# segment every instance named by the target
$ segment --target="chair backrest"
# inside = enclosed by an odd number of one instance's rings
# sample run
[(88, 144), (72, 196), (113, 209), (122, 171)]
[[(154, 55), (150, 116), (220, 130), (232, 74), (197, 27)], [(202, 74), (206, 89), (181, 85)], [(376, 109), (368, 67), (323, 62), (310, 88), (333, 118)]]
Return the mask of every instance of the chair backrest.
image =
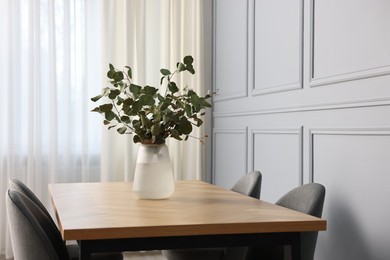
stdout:
[(323, 185), (316, 183), (309, 183), (295, 188), (280, 198), (275, 204), (291, 209), (305, 213), (313, 216), (320, 217), (322, 216), (322, 213), (325, 196), (325, 188)]
[(14, 190), (19, 192), (25, 195), (26, 196), (40, 208), (47, 216), (50, 220), (51, 221), (52, 221), (54, 225), (55, 223), (50, 214), (47, 210), (45, 206), (43, 204), (38, 198), (32, 191), (32, 190), (21, 181), (19, 179), (13, 178), (9, 178), (9, 186), (10, 190)]
[(253, 171), (246, 174), (237, 181), (235, 185), (231, 188), (231, 190), (251, 197), (259, 199), (261, 190), (262, 177), (261, 173), (258, 171)]
[[(292, 190), (280, 198), (275, 204), (291, 209), (305, 213), (317, 217), (321, 217), (322, 215), (323, 208), (325, 196), (325, 188), (323, 185), (316, 183), (310, 183), (298, 187)], [(314, 258), (314, 254), (318, 235), (318, 232), (304, 232), (301, 236), (301, 246), (302, 260), (311, 260)]]
[(15, 260), (69, 260), (69, 256), (65, 245), (61, 238), (59, 230), (41, 209), (41, 208), (25, 195), (15, 190), (8, 190), (6, 198), (6, 205), (11, 237)]

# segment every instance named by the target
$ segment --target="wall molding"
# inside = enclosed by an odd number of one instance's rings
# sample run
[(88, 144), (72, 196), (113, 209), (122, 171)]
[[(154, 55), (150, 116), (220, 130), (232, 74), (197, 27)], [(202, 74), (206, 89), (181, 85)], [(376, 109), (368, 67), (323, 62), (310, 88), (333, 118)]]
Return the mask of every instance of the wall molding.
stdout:
[(389, 66), (385, 66), (376, 68), (372, 68), (365, 70), (351, 72), (343, 74), (335, 75), (327, 77), (319, 78), (314, 78), (312, 76), (309, 85), (311, 87), (315, 87), (345, 82), (364, 79), (388, 75), (390, 75), (390, 64)]
[(216, 33), (217, 29), (216, 25), (217, 17), (217, 0), (214, 0), (213, 15), (213, 28), (214, 32), (213, 33), (214, 37), (213, 42), (213, 57), (214, 62), (213, 69), (214, 74), (213, 79), (213, 84), (214, 92), (217, 93), (214, 97), (213, 102), (217, 102), (224, 101), (241, 98), (248, 97), (249, 79), (248, 75), (249, 71), (249, 41), (250, 34), (249, 33), (249, 10), (251, 4), (249, 1), (251, 0), (246, 0), (246, 18), (247, 16), (246, 23), (246, 51), (245, 49), (246, 57), (246, 69), (245, 67), (246, 75), (246, 81), (244, 85), (243, 90), (235, 93), (222, 94), (218, 94), (219, 90), (217, 87), (216, 76), (217, 72), (216, 71), (217, 65), (216, 50), (217, 42)]
[(356, 71), (352, 71), (340, 74), (331, 75), (324, 77), (314, 77), (315, 72), (314, 59), (314, 54), (315, 42), (314, 38), (315, 34), (315, 30), (314, 26), (315, 22), (315, 0), (311, 0), (310, 17), (310, 33), (311, 31), (310, 40), (310, 63), (309, 61), (310, 72), (309, 87), (316, 87), (345, 82), (370, 78), (388, 75), (390, 75), (390, 64), (386, 64), (382, 66), (373, 67), (360, 70)]
[[(245, 146), (244, 148), (246, 152), (247, 153), (248, 149), (248, 127), (237, 128), (233, 128), (227, 127), (229, 128), (224, 128), (218, 127), (220, 128), (214, 128), (213, 131), (212, 136), (213, 134), (212, 143), (213, 147), (212, 152), (213, 150), (212, 154), (213, 158), (216, 158), (216, 138), (218, 134), (229, 134), (244, 135), (245, 140), (244, 144)], [(212, 163), (212, 173), (211, 175), (212, 183), (215, 183), (216, 165), (215, 160), (213, 160)], [(248, 165), (245, 165), (245, 170), (247, 173), (248, 169)], [(247, 155), (246, 153), (245, 158), (248, 158), (248, 153)]]
[(299, 139), (298, 151), (297, 152), (299, 156), (299, 160), (298, 165), (299, 165), (298, 172), (299, 174), (298, 179), (300, 184), (303, 184), (303, 161), (304, 157), (303, 152), (303, 126), (299, 127), (293, 127), (271, 128), (266, 128), (248, 127), (249, 136), (248, 141), (248, 157), (247, 155), (248, 161), (248, 165), (251, 170), (254, 170), (255, 165), (254, 164), (255, 160), (256, 148), (254, 144), (255, 142), (256, 135), (278, 134), (279, 135), (296, 135)]
[[(287, 91), (295, 90), (299, 90), (303, 88), (302, 80), (300, 80), (300, 82), (290, 84), (280, 85), (271, 86), (261, 90), (253, 88), (251, 94), (253, 96), (258, 96), (267, 94), (276, 93)], [(302, 69), (300, 69), (300, 70), (302, 74)]]
[(298, 106), (289, 106), (276, 108), (272, 108), (253, 110), (248, 110), (225, 112), (218, 112), (214, 111), (213, 116), (214, 118), (243, 116), (264, 115), (270, 114), (291, 113), (302, 112), (315, 111), (326, 110), (343, 109), (358, 108), (365, 107), (386, 106), (390, 106), (390, 96), (385, 97), (364, 99), (359, 99), (346, 101), (334, 102), (327, 102), (315, 104), (310, 104)]
[(314, 141), (314, 137), (320, 135), (333, 135), (337, 136), (342, 135), (357, 136), (355, 135), (366, 136), (390, 136), (390, 127), (348, 127), (344, 128), (308, 128), (309, 138), (309, 174), (310, 182), (314, 181)]
[[(303, 69), (304, 52), (304, 1), (300, 0), (300, 15), (299, 13), (300, 18), (299, 35), (300, 35), (299, 58), (299, 71), (298, 82), (293, 82), (284, 84), (267, 86), (263, 89), (256, 89), (256, 74), (255, 76), (256, 61), (254, 57), (251, 65), (252, 67), (251, 71), (253, 75), (252, 74), (253, 83), (252, 81), (251, 95), (256, 96), (287, 91), (303, 89), (303, 78), (304, 68)], [(255, 0), (253, 6), (253, 17), (252, 19), (253, 29), (252, 35), (253, 33), (252, 45), (253, 50), (252, 56), (255, 57), (256, 35), (255, 31), (256, 25)]]

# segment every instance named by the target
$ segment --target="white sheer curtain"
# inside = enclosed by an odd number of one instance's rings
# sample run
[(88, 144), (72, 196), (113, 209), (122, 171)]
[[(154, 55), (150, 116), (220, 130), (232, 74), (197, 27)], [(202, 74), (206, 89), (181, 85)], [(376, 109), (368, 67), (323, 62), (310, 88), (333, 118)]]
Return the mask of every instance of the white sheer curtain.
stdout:
[[(118, 135), (115, 131), (106, 131), (99, 115), (88, 112), (95, 106), (90, 100), (106, 83), (106, 73), (109, 62), (118, 67), (129, 65), (134, 69), (136, 80), (141, 84), (158, 85), (160, 67), (174, 68), (177, 61), (188, 55), (193, 55), (196, 63), (196, 73), (194, 78), (182, 78), (183, 86), (187, 85), (203, 93), (203, 63), (202, 0), (118, 0), (112, 1), (96, 0), (0, 0), (0, 195), (0, 257), (12, 257), (6, 217), (4, 195), (7, 189), (8, 176), (19, 178), (29, 186), (46, 205), (51, 208), (46, 184), (53, 182), (132, 180), (137, 147), (131, 143), (131, 137)], [(204, 170), (204, 147), (194, 138), (186, 142), (168, 141), (175, 174), (178, 179), (200, 179)], [(203, 129), (198, 129), (193, 135), (201, 137)]]

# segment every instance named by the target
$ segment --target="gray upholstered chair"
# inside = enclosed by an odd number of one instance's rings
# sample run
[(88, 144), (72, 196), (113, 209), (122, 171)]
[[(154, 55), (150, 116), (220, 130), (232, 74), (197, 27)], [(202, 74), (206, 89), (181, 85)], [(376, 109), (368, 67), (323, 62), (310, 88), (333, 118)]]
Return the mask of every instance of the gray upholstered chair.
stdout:
[[(15, 260), (32, 259), (30, 260), (41, 259), (78, 259), (78, 245), (74, 244), (66, 245), (62, 240), (59, 230), (47, 210), (41, 202), (27, 186), (19, 180), (10, 178), (9, 183), (10, 189), (7, 195), (7, 212), (9, 219), (12, 243), (14, 250)], [(123, 259), (122, 253), (100, 253), (92, 255), (94, 260), (101, 259), (109, 259), (116, 260)], [(40, 258), (42, 253), (47, 254), (46, 258)], [(54, 244), (46, 244), (47, 240)], [(58, 254), (57, 257), (54, 253)], [(32, 239), (35, 241), (30, 241)]]
[[(227, 254), (237, 260), (241, 259), (245, 256), (246, 248), (197, 248), (195, 249), (164, 250), (162, 251), (164, 256), (169, 260), (214, 260), (223, 259)], [(254, 198), (259, 199), (261, 190), (262, 174), (258, 171), (253, 171), (246, 174), (238, 180), (231, 190)]]
[(9, 186), (10, 190), (14, 190), (18, 191), (26, 196), (36, 204), (54, 225), (55, 223), (50, 214), (47, 210), (45, 206), (43, 204), (38, 198), (32, 191), (32, 190), (27, 187), (23, 182), (18, 179), (14, 178), (9, 178)]
[[(315, 183), (309, 183), (295, 188), (280, 198), (275, 204), (311, 215), (317, 217), (321, 217), (325, 198), (325, 188), (323, 185)], [(260, 246), (256, 247), (252, 247), (248, 248), (247, 253), (246, 260), (270, 259), (275, 260), (283, 260), (285, 253), (290, 251), (290, 247), (283, 246), (275, 247), (263, 247)], [(305, 232), (301, 234), (301, 248), (302, 260), (313, 260), (318, 234), (318, 232)]]
[(260, 172), (258, 171), (253, 171), (246, 174), (238, 180), (235, 184), (231, 189), (233, 191), (255, 198), (259, 199), (260, 197), (261, 188), (262, 176)]

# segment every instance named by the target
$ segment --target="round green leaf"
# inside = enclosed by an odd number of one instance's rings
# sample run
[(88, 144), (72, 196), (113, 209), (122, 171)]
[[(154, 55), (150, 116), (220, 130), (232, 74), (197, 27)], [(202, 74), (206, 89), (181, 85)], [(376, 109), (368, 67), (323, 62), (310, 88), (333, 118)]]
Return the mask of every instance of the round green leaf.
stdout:
[(187, 66), (192, 64), (194, 60), (192, 56), (185, 56), (183, 60), (184, 64), (188, 65)]
[(160, 71), (162, 75), (167, 76), (171, 74), (170, 70), (166, 69), (161, 69)]

